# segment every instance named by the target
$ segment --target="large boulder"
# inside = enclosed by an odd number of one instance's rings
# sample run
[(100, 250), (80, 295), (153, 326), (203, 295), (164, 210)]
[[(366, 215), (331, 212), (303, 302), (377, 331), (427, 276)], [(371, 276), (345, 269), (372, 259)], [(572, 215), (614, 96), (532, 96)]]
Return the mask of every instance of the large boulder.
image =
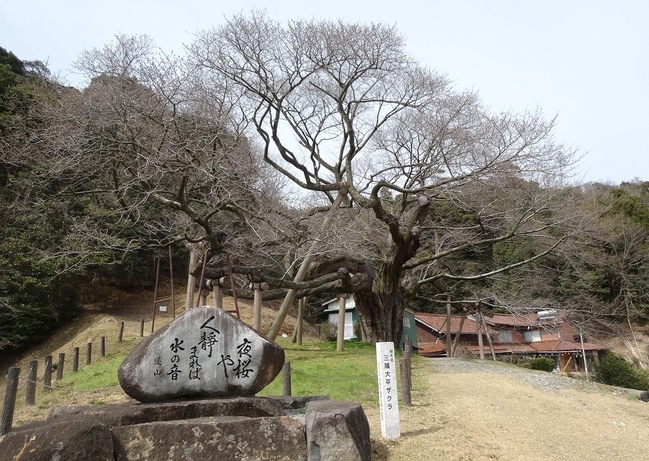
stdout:
[(349, 461), (371, 461), (371, 447), (369, 422), (360, 404), (355, 402), (321, 400), (307, 403), (305, 416), (307, 449), (308, 453), (308, 461), (326, 461), (330, 460)]
[(67, 417), (14, 430), (6, 435), (0, 441), (0, 459), (7, 461), (70, 461), (74, 460), (93, 461), (114, 461), (114, 452), (112, 436), (109, 428), (98, 420), (90, 418)]
[(281, 370), (285, 359), (283, 349), (218, 307), (192, 308), (166, 326), (143, 340), (126, 358), (119, 369), (118, 375), (121, 386), (128, 395), (142, 402), (156, 402), (182, 397), (252, 396), (269, 384)]

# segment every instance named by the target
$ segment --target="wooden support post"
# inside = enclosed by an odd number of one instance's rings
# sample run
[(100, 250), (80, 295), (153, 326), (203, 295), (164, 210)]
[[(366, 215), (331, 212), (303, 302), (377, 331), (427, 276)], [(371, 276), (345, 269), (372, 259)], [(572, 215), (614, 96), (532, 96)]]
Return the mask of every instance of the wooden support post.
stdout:
[(254, 291), (253, 310), (253, 329), (257, 331), (257, 332), (261, 332), (262, 303), (262, 294), (259, 282), (251, 285)]
[(102, 336), (100, 339), (100, 354), (102, 358), (104, 358), (106, 354), (106, 343), (105, 336)]
[(213, 297), (215, 307), (217, 307), (223, 309), (223, 290), (221, 286), (217, 283), (213, 283), (212, 285)]
[[(328, 231), (334, 215), (339, 208), (344, 198), (347, 194), (347, 188), (345, 184), (341, 184), (339, 192), (322, 224), (320, 230), (314, 239), (293, 281), (298, 284), (303, 281), (315, 256), (315, 252), (321, 236)], [(267, 336), (271, 341), (275, 340), (281, 328), (289, 309), (293, 302), (297, 294), (297, 289), (289, 289), (284, 300), (270, 329)]]
[(145, 320), (143, 319), (141, 319), (140, 328), (140, 337), (143, 337), (144, 335), (144, 330)]
[(253, 329), (261, 333), (262, 306), (262, 291), (269, 288), (269, 284), (265, 282), (259, 283), (251, 283), (249, 288), (254, 291), (253, 310)]
[(121, 322), (120, 326), (119, 333), (118, 341), (121, 342), (123, 341), (123, 335), (125, 322)]
[(292, 342), (298, 345), (302, 345), (303, 326), (304, 312), (306, 308), (306, 304), (307, 298), (302, 296), (298, 302), (298, 317), (297, 315), (296, 325), (292, 339)]
[(74, 347), (73, 360), (73, 373), (77, 373), (79, 368), (79, 347)]
[[(154, 333), (154, 328), (156, 316), (158, 296), (159, 279), (160, 267), (160, 261), (161, 259), (159, 251), (156, 258), (156, 270), (155, 281), (153, 302), (152, 311), (152, 328), (151, 333)], [(143, 337), (143, 330), (141, 330), (140, 336)]]
[(411, 385), (409, 375), (410, 377), (410, 360), (404, 357), (400, 359), (400, 373), (402, 393), (402, 400), (405, 405), (411, 405)]
[(347, 294), (339, 294), (339, 307), (338, 316), (337, 347), (337, 352), (342, 352), (344, 349), (344, 338), (345, 316), (346, 306)]
[(197, 257), (194, 251), (188, 245), (189, 254), (190, 252), (189, 265), (189, 272), (187, 286), (186, 297), (185, 310), (187, 311), (193, 307), (193, 299), (194, 287), (196, 283), (196, 278), (190, 274), (196, 264)]
[(477, 330), (478, 336), (478, 342), (479, 348), (480, 360), (485, 360), (484, 347), (483, 341), (482, 324), (481, 320), (480, 315), (476, 315)]
[(484, 318), (484, 316), (481, 309), (478, 310), (479, 314), (482, 327), (483, 326), (487, 340), (493, 360), (496, 361), (497, 359), (495, 353), (492, 340), (487, 328)]
[(92, 358), (92, 342), (88, 342), (87, 344), (86, 365), (90, 365), (92, 361), (91, 356)]
[(2, 415), (0, 421), (0, 435), (4, 435), (10, 432), (12, 425), (15, 406), (16, 395), (17, 393), (20, 369), (21, 368), (13, 367), (8, 370)]
[(468, 312), (465, 307), (463, 310), (462, 318), (460, 320), (459, 328), (453, 342), (453, 346), (452, 349), (454, 353), (456, 352), (459, 345), (459, 343), (461, 336), (462, 329), (467, 316)]
[(57, 364), (56, 375), (56, 380), (59, 381), (63, 378), (63, 372), (65, 360), (65, 353), (60, 353), (59, 356)]
[(43, 390), (46, 392), (51, 390), (52, 363), (52, 357), (53, 356), (49, 355), (45, 357), (44, 375), (43, 380), (44, 381)]
[(447, 357), (453, 357), (452, 331), (452, 316), (451, 301), (451, 297), (450, 293), (447, 293), (447, 298), (446, 309), (447, 313), (446, 324), (446, 347)]
[(292, 391), (291, 386), (291, 367), (289, 361), (285, 361), (282, 370), (283, 396), (291, 396)]
[(35, 399), (36, 385), (37, 375), (38, 361), (34, 360), (29, 362), (28, 380), (26, 386), (26, 405), (30, 406), (35, 405)]

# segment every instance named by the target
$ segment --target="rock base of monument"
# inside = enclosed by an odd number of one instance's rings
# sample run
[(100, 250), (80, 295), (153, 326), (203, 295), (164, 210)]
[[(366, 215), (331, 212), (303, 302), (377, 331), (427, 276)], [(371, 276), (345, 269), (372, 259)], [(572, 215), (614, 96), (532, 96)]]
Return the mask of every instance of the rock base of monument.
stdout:
[(76, 406), (55, 408), (48, 412), (44, 421), (34, 422), (18, 428), (0, 440), (0, 451), (3, 459), (14, 461), (66, 460), (105, 461), (149, 460), (153, 461), (190, 459), (195, 461), (244, 460), (324, 461), (329, 460), (371, 460), (371, 450), (369, 424), (360, 404), (353, 402), (330, 401), (327, 396), (298, 397), (245, 397), (191, 400), (144, 404), (132, 403), (97, 406)]

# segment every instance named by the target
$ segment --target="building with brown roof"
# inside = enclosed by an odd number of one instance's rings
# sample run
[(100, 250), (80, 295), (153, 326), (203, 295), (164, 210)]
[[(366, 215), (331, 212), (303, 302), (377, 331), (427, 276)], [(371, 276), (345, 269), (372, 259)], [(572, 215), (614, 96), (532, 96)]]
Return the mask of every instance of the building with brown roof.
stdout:
[(606, 349), (602, 346), (594, 343), (583, 342), (575, 337), (575, 329), (566, 319), (564, 314), (556, 311), (542, 311), (535, 313), (522, 315), (508, 314), (479, 315), (475, 314), (462, 316), (456, 315), (450, 316), (450, 331), (447, 324), (448, 316), (443, 314), (415, 313), (417, 353), (426, 356), (447, 356), (447, 335), (459, 348), (472, 356), (490, 355), (499, 356), (503, 359), (513, 359), (542, 356), (553, 358), (555, 362), (555, 368), (561, 371), (583, 371), (585, 367), (584, 358), (588, 361), (589, 366), (598, 362), (600, 354)]

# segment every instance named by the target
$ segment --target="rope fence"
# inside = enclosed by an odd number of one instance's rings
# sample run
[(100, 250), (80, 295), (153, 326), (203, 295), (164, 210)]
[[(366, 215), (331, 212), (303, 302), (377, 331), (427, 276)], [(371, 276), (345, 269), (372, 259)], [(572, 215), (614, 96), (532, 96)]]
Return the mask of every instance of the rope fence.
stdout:
[[(17, 396), (18, 392), (26, 388), (25, 395), (25, 405), (30, 406), (36, 405), (36, 393), (38, 384), (42, 382), (42, 393), (48, 393), (54, 390), (70, 390), (64, 386), (58, 388), (52, 385), (52, 376), (55, 371), (55, 381), (61, 381), (64, 377), (65, 363), (72, 363), (72, 374), (79, 372), (80, 347), (73, 347), (72, 359), (66, 359), (66, 352), (59, 352), (57, 363), (53, 363), (53, 355), (44, 356), (43, 374), (39, 376), (39, 363), (36, 359), (29, 362), (27, 376), (20, 376), (21, 367), (10, 367), (7, 374), (3, 407), (0, 422), (0, 435), (4, 435), (11, 431)], [(377, 380), (377, 374), (348, 377), (319, 376), (296, 369), (292, 369), (290, 361), (285, 361), (282, 371), (282, 392), (284, 396), (291, 396), (292, 373), (326, 381), (344, 381)], [(403, 356), (399, 363), (400, 369), (402, 397), (404, 404), (411, 405), (410, 395), (412, 384), (411, 373), (410, 346), (407, 342)], [(92, 342), (87, 342), (86, 347), (86, 366), (92, 365)], [(106, 337), (102, 335), (99, 339), (100, 355), (103, 359), (106, 355)], [(117, 344), (123, 342), (124, 328), (124, 322), (120, 322)], [(95, 392), (114, 389), (120, 386), (110, 386), (110, 387), (90, 389), (84, 391), (86, 392)], [(144, 336), (144, 319), (140, 324), (140, 337)], [(75, 392), (84, 392), (83, 390), (75, 390)]]
[[(68, 390), (68, 388), (53, 386), (52, 381), (53, 375), (56, 382), (64, 378), (64, 371), (69, 373), (70, 367), (66, 367), (65, 363), (72, 364), (71, 371), (74, 375), (79, 371), (80, 347), (74, 347), (72, 351), (72, 358), (64, 352), (59, 352), (55, 363), (52, 355), (45, 356), (43, 360), (43, 372), (39, 375), (39, 360), (30, 360), (26, 376), (20, 374), (21, 367), (10, 367), (6, 377), (4, 401), (0, 418), (0, 435), (4, 435), (11, 430), (18, 392), (25, 390), (25, 405), (30, 406), (36, 405), (36, 392), (39, 384), (42, 383), (42, 393), (48, 393), (55, 390)], [(85, 366), (91, 366), (93, 357), (93, 341), (88, 341), (85, 348)], [(102, 358), (106, 357), (106, 336), (97, 337), (99, 344), (99, 356)], [(118, 350), (118, 343), (124, 342), (124, 332), (125, 322), (121, 322), (114, 350)], [(120, 386), (114, 386), (101, 389), (75, 390), (75, 392), (95, 392), (103, 390), (113, 389)], [(140, 321), (139, 336), (144, 337), (144, 319)]]

